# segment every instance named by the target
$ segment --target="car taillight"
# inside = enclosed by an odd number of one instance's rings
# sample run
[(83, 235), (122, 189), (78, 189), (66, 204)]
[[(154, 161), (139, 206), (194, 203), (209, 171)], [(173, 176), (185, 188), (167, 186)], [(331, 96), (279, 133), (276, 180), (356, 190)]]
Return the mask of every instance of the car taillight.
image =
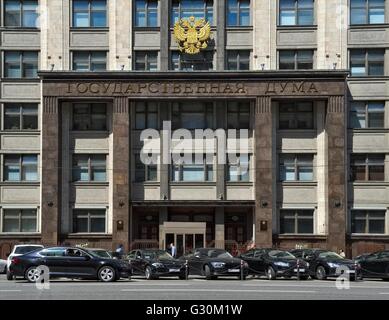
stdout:
[(19, 263), (20, 261), (20, 259), (16, 257), (14, 257), (13, 259), (12, 257), (11, 263), (15, 265)]

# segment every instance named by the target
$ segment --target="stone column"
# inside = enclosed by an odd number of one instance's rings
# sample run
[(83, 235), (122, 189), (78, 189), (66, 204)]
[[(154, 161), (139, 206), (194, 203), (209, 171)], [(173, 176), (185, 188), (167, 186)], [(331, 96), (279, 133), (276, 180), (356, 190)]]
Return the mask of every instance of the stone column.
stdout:
[(216, 52), (217, 59), (216, 60), (216, 70), (225, 70), (225, 54), (226, 32), (226, 1), (222, 0), (219, 0), (216, 2), (217, 6), (216, 12), (217, 12), (216, 22), (215, 24), (217, 27)]
[(270, 97), (262, 96), (257, 98), (255, 112), (255, 155), (256, 159), (255, 168), (255, 242), (258, 247), (272, 247), (272, 218), (273, 196), (273, 137), (272, 135), (273, 127), (271, 101)]
[(112, 237), (112, 245), (114, 250), (120, 243), (124, 245), (126, 251), (128, 250), (129, 232), (130, 223), (129, 218), (130, 184), (130, 127), (129, 102), (127, 97), (115, 97), (113, 104), (113, 122), (112, 126), (113, 140), (113, 150), (112, 154), (113, 160), (113, 171), (112, 175), (113, 187), (112, 185), (113, 195), (112, 212), (113, 216)]
[(170, 37), (170, 1), (160, 1), (160, 58), (160, 70), (165, 71), (169, 70), (169, 59)]
[(224, 208), (222, 207), (216, 207), (215, 210), (215, 248), (225, 249), (225, 244), (224, 239), (225, 241), (225, 235)]
[(345, 250), (346, 240), (346, 219), (347, 205), (346, 186), (347, 182), (346, 177), (346, 143), (345, 139), (346, 135), (346, 127), (345, 101), (343, 96), (330, 96), (328, 102), (326, 122), (325, 130), (327, 135), (328, 159), (328, 217), (327, 221), (328, 225), (327, 248), (334, 251)]
[(42, 236), (41, 241), (44, 246), (54, 246), (58, 244), (59, 234), (59, 226), (61, 207), (61, 147), (60, 143), (61, 139), (61, 121), (57, 97), (43, 97), (42, 110), (42, 123), (41, 134), (42, 138), (41, 165), (41, 219), (42, 223), (41, 232)]

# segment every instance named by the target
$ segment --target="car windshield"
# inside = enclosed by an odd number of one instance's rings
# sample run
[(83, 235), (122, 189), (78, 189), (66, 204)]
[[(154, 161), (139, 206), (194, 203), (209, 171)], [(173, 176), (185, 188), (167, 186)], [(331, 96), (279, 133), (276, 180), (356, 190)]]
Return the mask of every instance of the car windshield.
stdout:
[(143, 251), (143, 255), (145, 259), (150, 260), (154, 260), (154, 259), (158, 260), (162, 259), (163, 260), (170, 260), (174, 258), (170, 255), (170, 254), (165, 251), (161, 250), (162, 251)]
[(22, 247), (17, 247), (15, 250), (15, 254), (26, 254), (38, 249), (39, 249), (43, 248), (39, 246), (24, 246)]
[(203, 255), (207, 256), (211, 258), (233, 258), (231, 254), (224, 250), (209, 250), (201, 252), (201, 255)]
[(334, 252), (326, 251), (328, 252), (323, 252), (319, 254), (319, 258), (330, 259), (344, 259), (343, 257), (338, 254)]
[(291, 253), (285, 251), (277, 250), (272, 250), (268, 252), (268, 255), (273, 258), (293, 259), (295, 259), (295, 255), (294, 257)]
[(105, 250), (88, 250), (89, 253), (94, 256), (100, 258), (110, 259), (112, 258), (110, 254)]

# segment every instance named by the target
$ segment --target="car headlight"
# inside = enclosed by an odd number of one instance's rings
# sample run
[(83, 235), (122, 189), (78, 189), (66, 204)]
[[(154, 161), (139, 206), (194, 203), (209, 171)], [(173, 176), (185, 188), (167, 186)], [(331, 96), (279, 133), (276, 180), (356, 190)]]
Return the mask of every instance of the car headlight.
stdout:
[(211, 262), (211, 265), (215, 268), (223, 268), (225, 265), (225, 263), (221, 262)]
[(289, 264), (285, 262), (275, 262), (274, 264), (281, 267), (289, 267)]
[(157, 268), (162, 268), (165, 266), (161, 263), (154, 263), (151, 265)]
[(329, 267), (333, 268), (337, 268), (341, 266), (340, 265), (336, 263), (334, 263), (328, 262)]

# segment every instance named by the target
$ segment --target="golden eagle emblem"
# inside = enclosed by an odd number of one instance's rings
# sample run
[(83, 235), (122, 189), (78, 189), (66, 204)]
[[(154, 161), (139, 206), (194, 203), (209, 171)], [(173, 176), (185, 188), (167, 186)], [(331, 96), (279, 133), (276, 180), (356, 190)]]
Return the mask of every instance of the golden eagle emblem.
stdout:
[(209, 22), (206, 22), (205, 19), (196, 20), (193, 16), (188, 19), (181, 19), (175, 23), (174, 28), (174, 36), (179, 46), (180, 51), (189, 54), (195, 54), (199, 53), (201, 49), (207, 48), (209, 39), (211, 34), (211, 28)]

